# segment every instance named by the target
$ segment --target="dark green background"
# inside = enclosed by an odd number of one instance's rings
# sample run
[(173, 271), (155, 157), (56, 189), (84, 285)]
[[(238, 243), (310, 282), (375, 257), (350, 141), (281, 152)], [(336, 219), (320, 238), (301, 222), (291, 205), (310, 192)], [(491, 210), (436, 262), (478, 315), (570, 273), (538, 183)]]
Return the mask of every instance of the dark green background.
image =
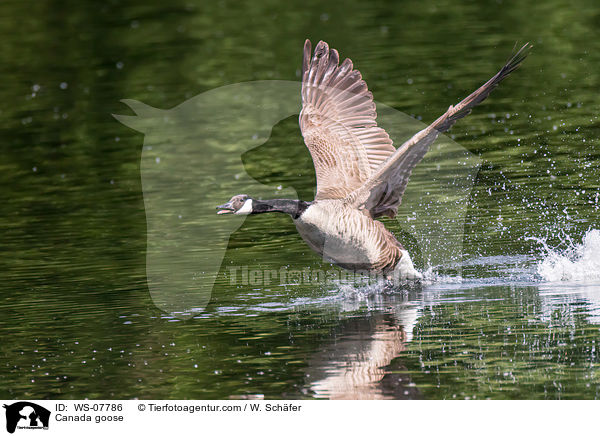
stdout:
[[(377, 332), (409, 329), (402, 316), (409, 305), (419, 311), (412, 339), (399, 348), (376, 389), (384, 396), (400, 398), (598, 398), (599, 330), (596, 317), (599, 285), (544, 284), (529, 274), (544, 255), (528, 236), (546, 236), (552, 245), (564, 244), (567, 236), (578, 242), (588, 228), (598, 228), (599, 156), (600, 12), (596, 2), (438, 1), (370, 2), (189, 1), (149, 2), (135, 1), (6, 1), (0, 7), (0, 308), (0, 398), (236, 398), (253, 393), (270, 398), (314, 397), (313, 380), (339, 365), (342, 343), (353, 349), (369, 348)], [(451, 131), (453, 139), (483, 160), (471, 198), (465, 233), (465, 259), (489, 259), (462, 272), (473, 284), (449, 289), (442, 284), (405, 294), (375, 295), (310, 285), (282, 287), (231, 286), (223, 272), (206, 312), (194, 319), (180, 322), (154, 308), (145, 279), (146, 225), (139, 167), (144, 136), (115, 121), (111, 113), (130, 113), (119, 100), (129, 97), (166, 110), (206, 90), (243, 81), (273, 79), (298, 80), (304, 38), (326, 40), (359, 68), (377, 100), (429, 123), (489, 77), (503, 64), (516, 41), (535, 44), (530, 58), (484, 104)], [(304, 245), (287, 216), (252, 217), (232, 236), (225, 262), (233, 263), (253, 259), (262, 267), (322, 267), (322, 261)], [(244, 155), (247, 173), (264, 183), (294, 187), (303, 199), (311, 199), (314, 187), (314, 172), (294, 117), (276, 125), (271, 142)], [(493, 264), (494, 255), (523, 260), (526, 283), (514, 279), (518, 267), (507, 272)], [(580, 290), (593, 298), (570, 298)], [(236, 193), (222, 192), (224, 200)]]

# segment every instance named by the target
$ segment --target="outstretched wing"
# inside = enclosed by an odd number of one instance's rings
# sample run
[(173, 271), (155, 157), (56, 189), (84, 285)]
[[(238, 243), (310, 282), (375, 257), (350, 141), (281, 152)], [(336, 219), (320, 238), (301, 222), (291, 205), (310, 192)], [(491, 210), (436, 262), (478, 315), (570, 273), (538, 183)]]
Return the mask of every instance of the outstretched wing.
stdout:
[(328, 48), (327, 42), (319, 41), (311, 58), (311, 43), (307, 39), (304, 46), (304, 53), (302, 75), (302, 110), (300, 114), (299, 121), (304, 140), (311, 154), (316, 173), (317, 183), (317, 193), (315, 199), (342, 199), (365, 183), (382, 163), (396, 151), (387, 133), (377, 126), (375, 105), (371, 94), (359, 71), (354, 70), (351, 60), (345, 59), (340, 66), (338, 51)]
[(528, 42), (510, 58), (501, 70), (483, 85), (455, 106), (450, 106), (446, 112), (429, 126), (415, 135), (399, 147), (389, 159), (377, 169), (367, 182), (347, 197), (348, 202), (358, 208), (368, 210), (373, 218), (385, 215), (395, 217), (411, 173), (414, 168), (424, 157), (429, 147), (440, 134), (450, 129), (457, 120), (469, 114), (475, 106), (482, 102), (502, 80), (518, 67), (528, 54), (531, 47)]

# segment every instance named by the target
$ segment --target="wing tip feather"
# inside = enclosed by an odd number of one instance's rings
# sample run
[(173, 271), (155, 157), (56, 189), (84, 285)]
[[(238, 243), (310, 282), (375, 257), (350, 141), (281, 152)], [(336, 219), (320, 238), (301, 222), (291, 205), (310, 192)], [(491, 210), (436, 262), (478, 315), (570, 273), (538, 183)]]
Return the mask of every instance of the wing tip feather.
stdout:
[(304, 44), (303, 53), (302, 77), (303, 81), (304, 80), (304, 76), (308, 69), (310, 64), (310, 60), (312, 49), (312, 45), (310, 39), (306, 39)]

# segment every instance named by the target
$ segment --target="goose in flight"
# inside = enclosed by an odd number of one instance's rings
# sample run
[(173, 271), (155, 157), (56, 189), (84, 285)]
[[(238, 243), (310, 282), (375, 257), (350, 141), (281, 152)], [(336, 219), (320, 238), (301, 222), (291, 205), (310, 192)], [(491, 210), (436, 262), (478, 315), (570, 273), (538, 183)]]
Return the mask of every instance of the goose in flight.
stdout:
[(447, 111), (430, 125), (396, 148), (385, 130), (377, 126), (375, 103), (359, 71), (353, 68), (352, 60), (346, 59), (340, 64), (338, 52), (323, 41), (319, 42), (312, 53), (310, 40), (305, 40), (302, 73), (302, 106), (299, 122), (304, 141), (310, 152), (316, 172), (317, 186), (315, 199), (311, 202), (291, 199), (258, 200), (244, 194), (234, 196), (226, 203), (217, 207), (219, 214), (243, 215), (276, 212), (290, 215), (298, 231), (309, 247), (328, 261), (350, 270), (381, 273), (386, 279), (417, 280), (423, 276), (415, 269), (408, 253), (397, 239), (377, 218), (384, 216), (395, 217), (413, 168), (423, 159), (429, 147), (440, 134), (449, 130), (457, 120), (469, 114), (473, 108), (484, 100), (498, 84), (520, 65), (529, 52), (530, 44), (522, 46), (493, 77), (458, 104), (449, 107)]

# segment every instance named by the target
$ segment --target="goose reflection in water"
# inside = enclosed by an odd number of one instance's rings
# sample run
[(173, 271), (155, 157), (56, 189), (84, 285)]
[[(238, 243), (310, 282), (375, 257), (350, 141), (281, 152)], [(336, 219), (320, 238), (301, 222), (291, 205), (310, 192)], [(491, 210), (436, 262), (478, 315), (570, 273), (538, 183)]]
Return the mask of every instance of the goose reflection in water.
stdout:
[(421, 399), (419, 391), (406, 374), (403, 365), (396, 359), (405, 348), (406, 344), (412, 340), (412, 330), (418, 319), (418, 306), (406, 302), (396, 306), (394, 311), (367, 315), (343, 320), (333, 334), (332, 340), (321, 345), (321, 350), (310, 359), (307, 375), (307, 381), (316, 398), (373, 400), (378, 399)]

